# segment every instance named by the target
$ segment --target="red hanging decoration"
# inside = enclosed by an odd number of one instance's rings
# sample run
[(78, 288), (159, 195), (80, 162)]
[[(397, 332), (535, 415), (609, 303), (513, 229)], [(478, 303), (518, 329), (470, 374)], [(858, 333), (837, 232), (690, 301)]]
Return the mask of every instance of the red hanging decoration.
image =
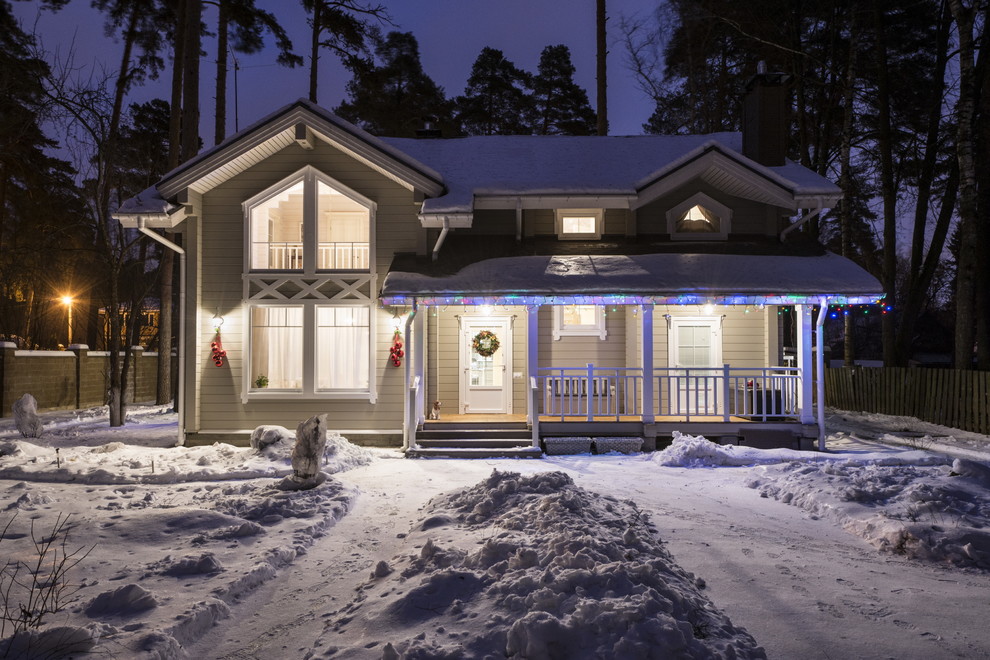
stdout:
[(220, 333), (218, 331), (213, 342), (211, 342), (211, 355), (215, 366), (222, 367), (226, 356), (226, 352), (223, 348)]
[(390, 351), (390, 360), (393, 366), (397, 367), (401, 366), (401, 360), (404, 356), (402, 337), (400, 331), (396, 329), (393, 336), (393, 342)]

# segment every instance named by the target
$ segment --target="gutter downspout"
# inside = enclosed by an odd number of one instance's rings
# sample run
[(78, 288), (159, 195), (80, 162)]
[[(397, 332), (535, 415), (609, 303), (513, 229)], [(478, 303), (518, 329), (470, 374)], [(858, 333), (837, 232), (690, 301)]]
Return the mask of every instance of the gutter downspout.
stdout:
[(815, 365), (817, 374), (816, 385), (816, 394), (818, 437), (818, 450), (824, 452), (826, 448), (825, 443), (825, 421), (824, 414), (825, 400), (824, 371), (823, 328), (829, 304), (828, 297), (822, 297), (820, 301), (820, 309), (816, 321), (816, 348)]
[[(415, 445), (415, 435), (418, 424), (418, 418), (416, 413), (419, 390), (423, 384), (414, 380), (412, 345), (409, 340), (413, 321), (418, 311), (417, 305), (414, 300), (411, 312), (407, 315), (404, 327), (404, 335), (403, 340), (405, 347), (404, 379), (406, 386), (404, 393), (404, 411), (403, 450), (412, 449)], [(412, 399), (415, 394), (416, 400)]]
[(442, 230), (434, 247), (432, 253), (432, 261), (436, 261), (438, 258), (438, 254), (447, 235), (450, 229), (450, 222), (448, 216), (444, 216)]
[(785, 241), (789, 233), (797, 229), (810, 220), (821, 214), (823, 210), (823, 201), (819, 198), (815, 209), (808, 212), (798, 220), (782, 230), (779, 237), (781, 242)]
[[(179, 303), (179, 340), (177, 349), (178, 369), (178, 389), (177, 400), (174, 404), (178, 409), (178, 432), (180, 446), (184, 445), (185, 439), (186, 402), (184, 397), (185, 391), (185, 364), (186, 330), (185, 326), (186, 306), (186, 252), (183, 248), (148, 228), (145, 219), (138, 218), (138, 230), (143, 234), (151, 238), (179, 255), (180, 282)], [(159, 347), (159, 359), (161, 359), (161, 347)]]

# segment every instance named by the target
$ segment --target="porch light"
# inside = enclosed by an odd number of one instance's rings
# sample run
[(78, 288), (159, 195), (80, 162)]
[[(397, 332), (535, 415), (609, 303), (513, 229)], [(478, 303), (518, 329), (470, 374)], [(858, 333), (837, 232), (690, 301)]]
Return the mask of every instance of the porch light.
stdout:
[(210, 320), (212, 329), (218, 334), (219, 334), (223, 324), (224, 324), (224, 318), (220, 314), (218, 310)]
[(403, 323), (403, 319), (397, 312), (393, 314), (391, 321), (392, 327), (395, 332), (401, 332), (402, 327)]
[(703, 313), (706, 315), (711, 315), (714, 311), (714, 306), (711, 302), (707, 303), (703, 306)]
[(494, 305), (486, 304), (481, 306), (480, 310), (483, 315), (487, 316), (491, 315), (494, 311)]

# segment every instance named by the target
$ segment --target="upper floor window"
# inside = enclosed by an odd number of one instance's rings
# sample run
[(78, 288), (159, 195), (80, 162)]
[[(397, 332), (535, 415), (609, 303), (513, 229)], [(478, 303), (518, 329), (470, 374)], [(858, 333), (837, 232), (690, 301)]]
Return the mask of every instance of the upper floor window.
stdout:
[(372, 230), (375, 208), (374, 203), (311, 167), (302, 170), (244, 203), (247, 216), (248, 232), (247, 269), (252, 270), (296, 271), (302, 273), (335, 270), (371, 270)]
[(728, 235), (732, 210), (703, 193), (697, 193), (667, 212), (667, 229), (672, 239), (689, 240), (724, 240)]
[(603, 217), (603, 209), (556, 209), (556, 232), (559, 239), (574, 240), (595, 240), (600, 238), (602, 233)]

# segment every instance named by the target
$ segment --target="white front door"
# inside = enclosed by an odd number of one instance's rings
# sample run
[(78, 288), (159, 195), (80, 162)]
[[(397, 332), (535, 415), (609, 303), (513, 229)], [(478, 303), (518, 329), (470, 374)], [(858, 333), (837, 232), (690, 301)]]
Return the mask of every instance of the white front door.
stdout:
[[(461, 317), (460, 342), (460, 414), (498, 414), (511, 413), (512, 348), (511, 321), (510, 317)], [(497, 342), (497, 348), (492, 352), (492, 335)]]
[(711, 415), (722, 414), (724, 403), (718, 396), (717, 387), (722, 365), (721, 336), (721, 319), (716, 317), (701, 317), (697, 318), (672, 318), (669, 339), (671, 367), (675, 368), (673, 384), (677, 389), (675, 414), (692, 414)]

